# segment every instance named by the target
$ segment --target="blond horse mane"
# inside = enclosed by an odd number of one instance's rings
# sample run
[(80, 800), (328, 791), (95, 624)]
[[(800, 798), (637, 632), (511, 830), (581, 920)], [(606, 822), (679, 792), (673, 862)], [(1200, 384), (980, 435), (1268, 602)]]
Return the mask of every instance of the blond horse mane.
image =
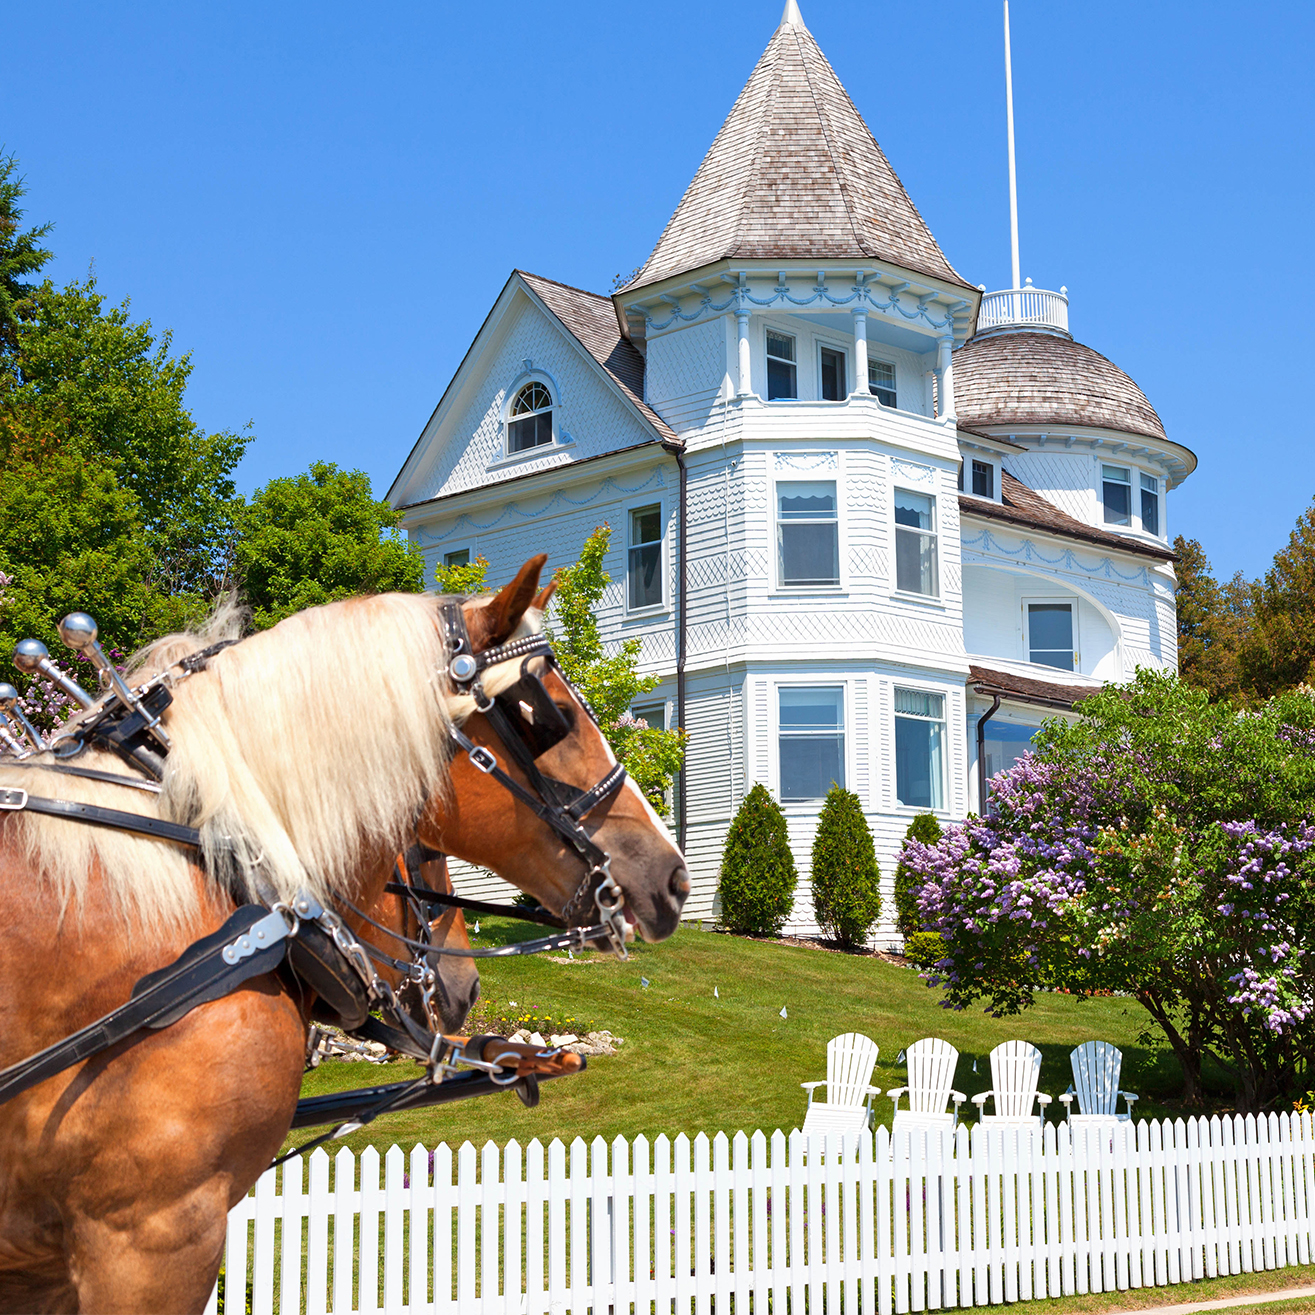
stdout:
[[(304, 889), (326, 902), (334, 892), (352, 898), (364, 862), (387, 847), (401, 847), (425, 802), (446, 790), (451, 725), (473, 710), (471, 699), (453, 697), (445, 672), (446, 658), (433, 595), (388, 594), (337, 602), (306, 610), (215, 655), (204, 670), (179, 681), (164, 723), (173, 742), (159, 796), (32, 769), (0, 768), (0, 784), (161, 817), (200, 828), (208, 870), (236, 893), (285, 899)], [(129, 924), (149, 929), (189, 917), (206, 895), (185, 849), (58, 819), (25, 815), (16, 818), (28, 859), (54, 887), (64, 908), (80, 904), (93, 870), (104, 875), (114, 906)], [(222, 639), (237, 638), (244, 617), (231, 601), (223, 602), (201, 630), (165, 637), (140, 652), (129, 665), (139, 681)], [(518, 678), (520, 664), (510, 661), (484, 673), (484, 690), (494, 694)], [(131, 775), (112, 754), (87, 753), (78, 762)], [(531, 608), (516, 634), (540, 629), (542, 617)]]

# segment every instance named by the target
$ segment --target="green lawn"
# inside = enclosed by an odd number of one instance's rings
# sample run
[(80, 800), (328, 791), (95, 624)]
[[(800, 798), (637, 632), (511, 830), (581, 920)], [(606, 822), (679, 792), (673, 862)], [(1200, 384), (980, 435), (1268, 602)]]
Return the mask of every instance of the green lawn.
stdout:
[[(529, 1014), (575, 1032), (603, 1027), (626, 1039), (617, 1056), (591, 1058), (585, 1073), (544, 1084), (539, 1108), (527, 1111), (511, 1093), (381, 1118), (345, 1141), (352, 1147), (474, 1142), (587, 1138), (799, 1127), (807, 1100), (798, 1083), (825, 1076), (825, 1043), (836, 1033), (859, 1030), (875, 1039), (882, 1050), (872, 1084), (884, 1090), (904, 1082), (904, 1067), (895, 1062), (902, 1048), (927, 1034), (945, 1037), (962, 1053), (954, 1086), (970, 1096), (989, 1087), (988, 1051), (1004, 1039), (1025, 1038), (1044, 1050), (1041, 1089), (1057, 1097), (1070, 1085), (1069, 1050), (1095, 1037), (1115, 1042), (1124, 1052), (1122, 1086), (1143, 1096), (1136, 1113), (1154, 1118), (1177, 1113), (1178, 1070), (1166, 1048), (1150, 1049), (1136, 1042), (1145, 1014), (1132, 1000), (1045, 995), (1021, 1018), (1004, 1019), (947, 1011), (914, 971), (870, 957), (859, 957), (687, 929), (659, 946), (635, 945), (628, 963), (593, 954), (572, 961), (561, 955), (487, 961), (482, 967), (482, 1002), (472, 1022), (478, 1030), (499, 1031)], [(377, 1066), (333, 1061), (306, 1075), (304, 1095), (418, 1076), (418, 1066), (400, 1062)], [(485, 918), (477, 944), (488, 945), (538, 934), (525, 924)], [(877, 1102), (878, 1118), (889, 1124), (891, 1104), (884, 1096)], [(306, 1141), (319, 1130), (305, 1130), (289, 1138), (289, 1147)], [(1057, 1098), (1049, 1118), (1061, 1117)]]

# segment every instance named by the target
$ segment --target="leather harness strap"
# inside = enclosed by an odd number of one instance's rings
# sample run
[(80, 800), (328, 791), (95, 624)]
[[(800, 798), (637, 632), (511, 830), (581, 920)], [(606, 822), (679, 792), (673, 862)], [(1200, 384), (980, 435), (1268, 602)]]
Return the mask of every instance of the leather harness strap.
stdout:
[(203, 849), (199, 830), (165, 820), (96, 805), (36, 796), (23, 789), (14, 787), (0, 787), (0, 812), (30, 812), (125, 831), (155, 839), (168, 841), (198, 851)]

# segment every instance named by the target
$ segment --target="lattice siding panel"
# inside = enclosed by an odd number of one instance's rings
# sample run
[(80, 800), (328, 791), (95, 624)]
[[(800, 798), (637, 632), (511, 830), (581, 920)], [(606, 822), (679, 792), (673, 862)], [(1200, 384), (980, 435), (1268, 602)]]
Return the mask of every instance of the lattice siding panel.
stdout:
[(705, 424), (721, 391), (727, 370), (725, 324), (717, 320), (651, 338), (646, 357), (646, 400), (679, 431)]
[(1004, 459), (1004, 467), (1021, 481), (1069, 514), (1082, 522), (1099, 527), (1104, 524), (1097, 485), (1098, 471), (1095, 459), (1088, 453), (1030, 452), (1011, 454)]

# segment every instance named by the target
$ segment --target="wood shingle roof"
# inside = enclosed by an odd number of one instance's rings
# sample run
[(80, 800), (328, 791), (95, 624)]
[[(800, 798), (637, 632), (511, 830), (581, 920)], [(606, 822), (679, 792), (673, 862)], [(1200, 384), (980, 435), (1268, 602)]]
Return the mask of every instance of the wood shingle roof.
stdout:
[(725, 259), (880, 259), (969, 289), (949, 263), (818, 45), (790, 6), (709, 150), (650, 257), (627, 288), (642, 286)]
[(966, 427), (987, 427), (1005, 424), (1048, 425), (1068, 424), (1103, 428), (1167, 441), (1159, 415), (1134, 381), (1116, 365), (1089, 347), (1054, 334), (1013, 330), (974, 338), (954, 353), (954, 392), (959, 421)]

